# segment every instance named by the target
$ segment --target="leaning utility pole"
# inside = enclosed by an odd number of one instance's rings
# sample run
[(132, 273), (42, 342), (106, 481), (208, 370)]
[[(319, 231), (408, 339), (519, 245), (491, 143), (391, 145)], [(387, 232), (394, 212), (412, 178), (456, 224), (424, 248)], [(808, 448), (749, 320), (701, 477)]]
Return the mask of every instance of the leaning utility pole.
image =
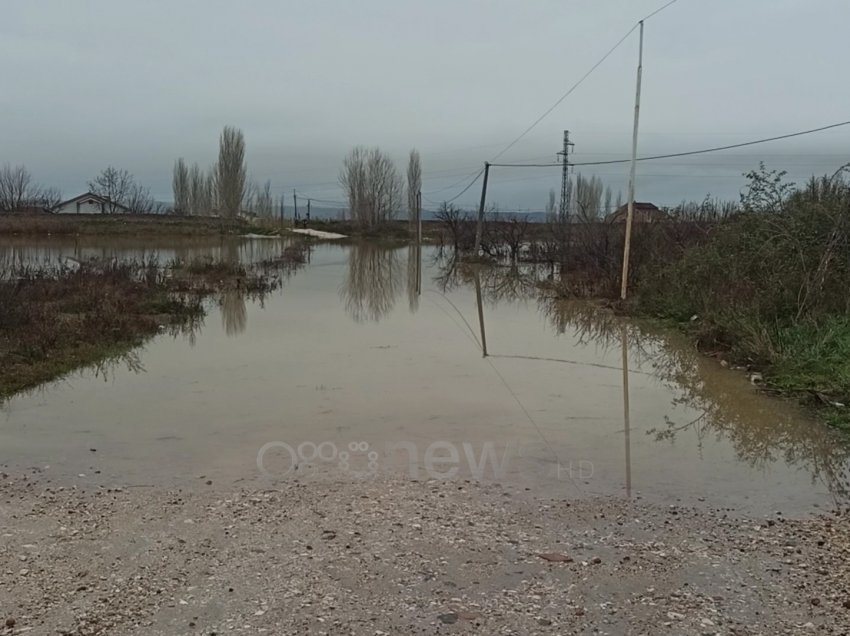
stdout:
[(570, 203), (569, 198), (569, 188), (568, 184), (569, 180), (569, 155), (570, 147), (574, 145), (569, 140), (569, 131), (565, 129), (563, 141), (563, 150), (556, 154), (562, 158), (562, 173), (561, 194), (559, 212), (559, 218), (563, 221), (569, 222), (569, 209)]
[(634, 116), (633, 139), (630, 171), (629, 192), (625, 233), (621, 288), (621, 299), (625, 301), (627, 294), (629, 267), (630, 248), (634, 208), (637, 152), (638, 134), (641, 88), (643, 44), (644, 38), (644, 22), (640, 21), (640, 31), (639, 60), (637, 72), (636, 93)]
[(485, 161), (484, 175), (476, 230), (475, 243), (475, 257), (479, 256), (481, 251), (481, 246), (483, 235), (484, 214), (486, 199), (486, 193), (488, 182), (490, 163)]

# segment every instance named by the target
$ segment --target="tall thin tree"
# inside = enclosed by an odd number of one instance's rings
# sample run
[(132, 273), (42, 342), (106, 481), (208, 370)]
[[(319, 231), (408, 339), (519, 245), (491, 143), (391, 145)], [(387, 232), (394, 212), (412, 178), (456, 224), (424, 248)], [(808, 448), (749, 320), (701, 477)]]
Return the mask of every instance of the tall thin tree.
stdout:
[(173, 171), (172, 185), (174, 205), (174, 213), (181, 215), (191, 214), (191, 202), (192, 196), (189, 170), (182, 156), (175, 163)]
[(407, 192), (408, 214), (411, 225), (418, 223), (419, 207), (419, 193), (421, 189), (422, 181), (422, 174), (420, 153), (415, 149), (410, 151), (407, 173)]
[(234, 217), (239, 215), (246, 192), (247, 176), (247, 169), (245, 161), (245, 144), (243, 132), (235, 127), (225, 126), (220, 136), (219, 157), (215, 169), (218, 205), (227, 216)]

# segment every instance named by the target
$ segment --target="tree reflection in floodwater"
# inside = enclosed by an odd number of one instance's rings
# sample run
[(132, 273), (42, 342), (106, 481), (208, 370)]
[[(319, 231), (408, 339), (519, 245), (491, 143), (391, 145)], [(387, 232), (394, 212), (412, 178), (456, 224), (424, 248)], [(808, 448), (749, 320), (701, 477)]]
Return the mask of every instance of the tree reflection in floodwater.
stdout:
[(422, 254), (421, 245), (417, 244), (410, 244), (407, 250), (407, 289), (409, 309), (413, 313), (418, 312), (421, 292), (422, 260)]
[[(471, 290), (478, 276), (485, 304), (533, 300), (554, 331), (559, 334), (571, 333), (576, 342), (623, 352), (625, 432), (633, 434), (628, 419), (628, 375), (651, 375), (675, 396), (671, 406), (675, 412), (682, 407), (693, 416), (683, 420), (665, 415), (659, 425), (646, 431), (646, 435), (658, 443), (680, 443), (694, 438), (700, 449), (709, 435), (730, 442), (740, 459), (759, 471), (780, 460), (808, 471), (813, 482), (820, 481), (829, 491), (838, 505), (850, 496), (850, 444), (835, 431), (812, 420), (797, 406), (753, 394), (755, 390), (739, 373), (723, 368), (715, 361), (701, 354), (680, 334), (663, 331), (641, 322), (624, 319), (602, 304), (558, 299), (543, 288), (548, 270), (531, 265), (491, 266), (470, 265), (438, 254), (436, 260), (439, 270), (433, 282), (444, 292), (468, 286)], [(491, 353), (491, 357), (510, 357), (571, 364), (588, 364), (565, 359), (524, 356), (498, 356)], [(696, 434), (683, 439), (686, 430)], [(630, 450), (627, 436), (627, 467)]]
[(234, 288), (230, 288), (222, 292), (220, 299), (221, 320), (227, 336), (234, 336), (239, 335), (245, 332), (247, 325), (247, 310), (245, 294), (242, 289)]
[(405, 273), (402, 267), (400, 253), (404, 248), (392, 249), (367, 243), (359, 243), (351, 246), (349, 253), (348, 272), (339, 292), (349, 316), (356, 322), (379, 321), (392, 310), (398, 297), (404, 291)]

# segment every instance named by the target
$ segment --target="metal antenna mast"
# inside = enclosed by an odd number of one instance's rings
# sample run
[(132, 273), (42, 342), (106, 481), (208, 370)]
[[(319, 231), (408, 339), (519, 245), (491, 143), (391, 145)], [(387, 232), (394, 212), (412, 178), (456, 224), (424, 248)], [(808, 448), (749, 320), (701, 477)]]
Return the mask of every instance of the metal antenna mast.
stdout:
[(569, 180), (569, 156), (570, 148), (575, 145), (569, 141), (569, 131), (565, 129), (563, 141), (563, 150), (556, 155), (562, 158), (562, 173), (561, 194), (559, 212), (559, 217), (563, 220), (569, 221), (569, 188), (568, 184)]

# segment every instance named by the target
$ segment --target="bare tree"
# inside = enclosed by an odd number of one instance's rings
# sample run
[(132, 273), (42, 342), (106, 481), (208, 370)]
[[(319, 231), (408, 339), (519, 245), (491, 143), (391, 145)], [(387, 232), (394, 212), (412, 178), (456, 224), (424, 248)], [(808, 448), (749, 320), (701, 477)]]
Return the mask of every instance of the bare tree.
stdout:
[(259, 191), (259, 187), (254, 181), (248, 181), (244, 192), (242, 203), (242, 210), (246, 212), (256, 213), (256, 195)]
[(185, 215), (191, 213), (192, 203), (192, 191), (189, 170), (183, 158), (179, 158), (175, 163), (173, 171), (172, 185), (174, 204), (174, 210), (176, 214)]
[(529, 230), (529, 223), (527, 215), (510, 214), (506, 219), (496, 219), (491, 223), (494, 243), (497, 249), (501, 250), (502, 246), (506, 250), (512, 262), (517, 262), (522, 248), (526, 241)]
[(132, 175), (127, 171), (109, 166), (88, 183), (89, 190), (107, 200), (106, 212), (111, 214), (124, 212), (129, 207), (127, 203), (135, 184)]
[(273, 217), (274, 209), (274, 205), (273, 196), (271, 192), (271, 183), (268, 179), (264, 184), (262, 188), (257, 188), (255, 198), (255, 205), (254, 210), (258, 216), (269, 218)]
[(556, 193), (554, 189), (550, 189), (549, 191), (547, 203), (545, 208), (545, 212), (547, 221), (554, 221), (556, 214)]
[(604, 205), (603, 214), (607, 215), (612, 212), (612, 203), (613, 193), (611, 187), (607, 186), (605, 189), (604, 198)]
[(442, 203), (435, 216), (441, 223), (448, 233), (453, 247), (457, 251), (471, 249), (474, 242), (475, 228), (471, 218), (469, 214), (461, 209), (451, 204)]
[(370, 227), (392, 219), (402, 203), (404, 185), (392, 160), (377, 147), (369, 149), (362, 147), (355, 147), (345, 159), (339, 180), (348, 197), (352, 218), (363, 226)]
[(57, 188), (52, 187), (44, 188), (40, 187), (36, 200), (37, 204), (49, 209), (55, 208), (62, 200), (62, 192)]
[(204, 173), (197, 164), (194, 163), (188, 174), (189, 198), (188, 213), (194, 215), (209, 215), (215, 207), (214, 198), (214, 177), (211, 170), (209, 173)]
[(418, 222), (419, 206), (419, 194), (421, 190), (422, 180), (422, 175), (420, 155), (416, 149), (412, 149), (410, 153), (407, 171), (407, 193), (409, 221), (413, 224)]
[(234, 127), (226, 126), (220, 135), (219, 156), (214, 172), (216, 184), (218, 204), (227, 216), (236, 217), (240, 213), (246, 193), (247, 175), (247, 169), (245, 161), (245, 143), (242, 131)]
[(599, 218), (602, 205), (603, 185), (601, 179), (595, 176), (588, 179), (579, 174), (576, 178), (575, 187), (575, 197), (578, 214), (580, 219), (584, 221), (588, 221), (595, 220)]
[(134, 182), (131, 186), (124, 202), (125, 206), (130, 213), (137, 214), (147, 214), (154, 213), (159, 207), (151, 195), (149, 189), (146, 187)]
[(21, 207), (26, 204), (32, 195), (35, 187), (32, 182), (32, 177), (28, 170), (22, 165), (12, 167), (5, 164), (0, 172), (0, 207), (4, 210), (12, 210)]
[(7, 164), (0, 168), (0, 210), (5, 211), (13, 210), (29, 206), (37, 206), (50, 208), (58, 204), (61, 199), (61, 193), (55, 188), (43, 188), (34, 182), (31, 175), (24, 165), (20, 165), (12, 167)]

